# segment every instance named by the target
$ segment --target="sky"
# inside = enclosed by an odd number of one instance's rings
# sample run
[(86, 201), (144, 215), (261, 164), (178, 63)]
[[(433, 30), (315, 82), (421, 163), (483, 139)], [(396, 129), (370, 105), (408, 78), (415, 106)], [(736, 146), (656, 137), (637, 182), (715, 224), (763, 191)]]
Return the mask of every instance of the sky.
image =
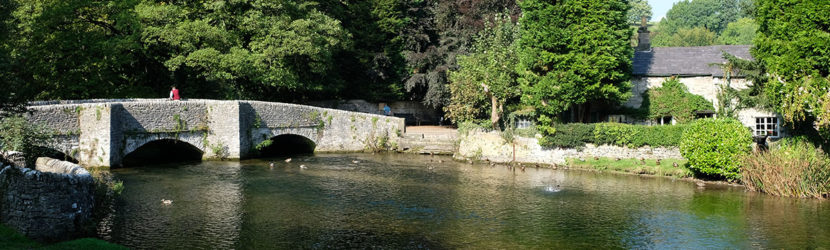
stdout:
[(653, 15), (652, 16), (651, 21), (658, 21), (662, 19), (665, 15), (668, 10), (672, 7), (673, 3), (681, 1), (679, 0), (648, 0), (648, 2), (652, 7), (652, 11)]

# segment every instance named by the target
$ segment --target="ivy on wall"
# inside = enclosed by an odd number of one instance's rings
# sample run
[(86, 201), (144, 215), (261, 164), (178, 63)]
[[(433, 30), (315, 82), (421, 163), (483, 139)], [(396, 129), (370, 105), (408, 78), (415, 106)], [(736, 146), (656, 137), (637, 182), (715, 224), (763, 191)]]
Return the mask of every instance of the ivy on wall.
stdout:
[(643, 95), (644, 100), (639, 112), (641, 118), (655, 119), (662, 117), (671, 116), (679, 123), (686, 123), (692, 121), (696, 116), (696, 111), (714, 110), (713, 104), (701, 96), (690, 93), (684, 84), (673, 77), (666, 80), (661, 87), (647, 90)]

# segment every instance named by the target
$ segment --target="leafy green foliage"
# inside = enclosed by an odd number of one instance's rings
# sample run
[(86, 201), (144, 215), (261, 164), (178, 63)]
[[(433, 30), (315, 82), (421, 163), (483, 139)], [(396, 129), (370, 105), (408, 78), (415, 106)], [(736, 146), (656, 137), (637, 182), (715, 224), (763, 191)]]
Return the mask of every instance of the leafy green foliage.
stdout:
[(674, 4), (670, 10), (666, 13), (666, 17), (660, 21), (660, 31), (667, 34), (672, 34), (683, 28), (703, 27), (718, 34), (727, 27), (727, 24), (733, 22), (742, 17), (745, 11), (740, 8), (746, 5), (741, 4), (742, 0), (696, 0), (692, 1), (684, 0)]
[(680, 123), (684, 123), (694, 120), (697, 111), (714, 110), (713, 104), (701, 96), (689, 93), (685, 85), (675, 78), (670, 78), (663, 82), (663, 86), (647, 90), (644, 94), (644, 102), (640, 109), (647, 110), (648, 118), (652, 119), (671, 116)]
[(8, 44), (11, 48), (10, 58), (16, 62), (11, 72), (16, 79), (29, 90), (37, 90), (36, 96), (30, 96), (39, 99), (74, 99), (93, 98), (105, 96), (124, 96), (140, 88), (135, 85), (145, 80), (131, 72), (139, 71), (149, 65), (140, 63), (143, 59), (137, 34), (139, 27), (132, 7), (138, 2), (134, 0), (120, 1), (106, 1), (72, 0), (67, 1), (39, 0), (34, 1), (14, 0), (9, 2), (15, 7), (8, 22), (16, 24), (10, 31)]
[(659, 33), (654, 39), (652, 44), (656, 47), (679, 47), (702, 46), (714, 45), (718, 43), (718, 39), (717, 34), (703, 27), (696, 27), (692, 28), (681, 28), (671, 35), (663, 35), (666, 33)]
[(587, 143), (598, 145), (604, 144), (636, 148), (648, 145), (654, 147), (675, 147), (680, 145), (680, 140), (684, 130), (689, 126), (685, 125), (661, 126), (629, 125), (631, 124), (610, 123), (598, 123), (594, 124), (572, 123), (567, 124), (559, 124), (553, 125), (556, 131), (550, 136), (543, 137), (540, 141), (541, 145), (549, 147), (576, 148), (584, 147)]
[(680, 145), (680, 150), (683, 157), (688, 159), (691, 169), (697, 173), (712, 177), (723, 178), (730, 180), (739, 180), (741, 177), (740, 163), (739, 158), (751, 152), (751, 131), (740, 122), (733, 119), (709, 119), (701, 119), (692, 124), (684, 131)]
[(633, 25), (637, 25), (641, 23), (642, 17), (648, 18), (652, 16), (652, 8), (646, 0), (629, 0), (630, 9), (628, 11), (627, 17), (629, 24)]
[(593, 143), (595, 136), (594, 134), (595, 124), (571, 123), (569, 124), (556, 124), (552, 126), (555, 130), (554, 132), (547, 135), (540, 139), (539, 143), (543, 146), (548, 147), (575, 148), (585, 147), (583, 146), (588, 143)]
[(253, 0), (231, 2), (217, 1), (208, 4), (194, 3), (169, 4), (165, 2), (154, 2), (146, 1), (136, 6), (135, 10), (144, 27), (141, 38), (146, 49), (160, 52), (164, 65), (171, 71), (217, 83), (234, 98), (252, 98), (251, 94), (260, 91), (322, 91), (328, 88), (337, 89), (336, 83), (327, 72), (333, 68), (333, 53), (345, 47), (348, 34), (342, 29), (340, 22), (315, 9), (313, 3), (279, 2)]
[(269, 139), (268, 139), (266, 140), (265, 140), (256, 145), (255, 148), (257, 151), (261, 151), (266, 148), (269, 147), (273, 144), (273, 140)]
[(679, 146), (683, 133), (688, 126), (688, 125), (655, 126), (647, 126), (631, 125), (637, 128), (636, 136), (634, 136), (631, 142), (631, 146), (636, 147), (640, 147), (644, 145), (648, 145), (654, 147), (675, 147)]
[[(741, 18), (750, 16), (754, 9), (753, 0), (684, 0), (674, 4), (672, 8), (666, 13), (666, 17), (659, 22), (659, 28), (653, 38), (653, 46), (701, 46), (720, 44), (718, 37), (727, 29), (729, 24), (737, 21)], [(735, 34), (735, 32), (744, 32), (738, 26), (734, 26), (727, 37), (739, 36), (745, 33)]]
[(491, 113), (489, 117), (492, 123), (497, 123), (503, 115), (503, 106), (509, 102), (518, 102), (519, 90), (516, 80), (518, 76), (513, 66), (518, 63), (516, 41), (518, 37), (518, 25), (512, 23), (509, 16), (501, 15), (496, 18), (496, 23), (487, 27), (478, 34), (470, 54), (458, 57), (459, 70), (451, 71), (449, 76), (451, 97), (449, 105), (444, 108), (449, 119), (458, 122), (470, 121), (476, 119), (484, 119), (487, 111)]
[(545, 135), (550, 135), (553, 117), (572, 107), (593, 102), (618, 103), (629, 97), (632, 48), (627, 41), (631, 31), (627, 21), (628, 5), (626, 1), (585, 0), (553, 2), (538, 0), (527, 0), (520, 3), (524, 14), (520, 20), (522, 28), (520, 42), (520, 56), (519, 71), (521, 75), (520, 82), (523, 92), (522, 100), (524, 104), (535, 107), (539, 129)]
[(754, 191), (759, 191), (773, 195), (782, 196), (826, 198), (830, 195), (830, 157), (818, 147), (804, 138), (795, 137), (781, 140), (778, 146), (763, 152), (757, 152), (742, 158), (742, 181), (747, 188)]
[(42, 125), (30, 123), (23, 116), (15, 116), (5, 118), (0, 121), (0, 149), (11, 151), (18, 151), (25, 154), (27, 165), (34, 163), (35, 157), (39, 157), (43, 152), (41, 147), (49, 145), (52, 141), (53, 132)]
[(492, 19), (495, 15), (506, 11), (514, 18), (518, 16), (519, 10), (515, 0), (417, 0), (407, 2), (406, 9), (407, 21), (403, 30), (403, 52), (409, 72), (404, 85), (405, 89), (413, 95), (414, 99), (423, 100), (424, 104), (434, 107), (442, 107), (449, 103), (448, 71), (457, 67), (456, 60), (457, 56), (465, 54), (469, 51), (473, 39), (477, 33), (485, 27), (486, 20)]
[(763, 63), (770, 77), (764, 84), (764, 89), (777, 112), (783, 115), (785, 121), (791, 123), (814, 120), (825, 138), (830, 138), (830, 97), (827, 93), (830, 86), (830, 34), (827, 29), (830, 25), (830, 4), (813, 1), (783, 1), (757, 0), (757, 12), (756, 21), (760, 24), (755, 42), (754, 56)]
[(751, 45), (752, 43), (758, 28), (758, 25), (753, 18), (741, 18), (734, 22), (728, 24), (726, 29), (721, 33), (719, 39), (721, 44), (732, 45)]
[(635, 126), (623, 124), (613, 123), (600, 123), (596, 125), (594, 132), (594, 142), (600, 145), (604, 144), (615, 145), (624, 145), (628, 146), (632, 144), (632, 140), (638, 135), (638, 131)]
[[(717, 95), (718, 102), (717, 113), (718, 117), (737, 118), (738, 111), (747, 108), (755, 108), (761, 110), (773, 110), (763, 90), (763, 84), (768, 80), (763, 64), (757, 60), (745, 60), (724, 52), (723, 56), (727, 61), (721, 64), (714, 64), (719, 66), (723, 69), (724, 73), (725, 84), (720, 86)], [(748, 85), (747, 88), (738, 90), (731, 87), (733, 76), (742, 75), (746, 80)]]

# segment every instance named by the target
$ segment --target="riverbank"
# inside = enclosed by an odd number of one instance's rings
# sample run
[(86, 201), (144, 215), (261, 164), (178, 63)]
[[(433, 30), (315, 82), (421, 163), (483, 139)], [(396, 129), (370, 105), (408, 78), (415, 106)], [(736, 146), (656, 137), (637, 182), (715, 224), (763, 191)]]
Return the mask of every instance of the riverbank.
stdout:
[(663, 159), (659, 160), (651, 159), (614, 159), (602, 157), (603, 158), (589, 158), (585, 159), (573, 158), (566, 159), (566, 165), (571, 168), (576, 169), (584, 169), (597, 170), (603, 172), (625, 173), (629, 174), (648, 175), (662, 176), (676, 178), (693, 178), (693, 173), (686, 165), (686, 160), (682, 159)]
[(0, 248), (5, 249), (85, 249), (129, 249), (125, 247), (94, 238), (85, 238), (62, 242), (51, 244), (46, 244), (38, 242), (28, 238), (6, 225), (0, 224)]

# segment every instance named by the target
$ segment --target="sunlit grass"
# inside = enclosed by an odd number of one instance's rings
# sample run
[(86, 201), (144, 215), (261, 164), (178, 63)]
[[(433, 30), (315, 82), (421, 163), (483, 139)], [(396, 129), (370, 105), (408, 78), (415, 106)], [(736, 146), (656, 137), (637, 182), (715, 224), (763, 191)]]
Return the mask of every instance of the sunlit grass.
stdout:
[[(646, 159), (642, 161), (639, 159), (621, 159), (603, 158), (586, 158), (582, 159), (570, 158), (566, 159), (567, 163), (571, 168), (592, 169), (602, 171), (622, 172), (627, 173), (677, 177), (677, 178), (692, 177), (694, 172), (687, 168), (685, 159), (661, 159), (659, 166), (656, 159)], [(673, 167), (676, 163), (677, 167)]]

